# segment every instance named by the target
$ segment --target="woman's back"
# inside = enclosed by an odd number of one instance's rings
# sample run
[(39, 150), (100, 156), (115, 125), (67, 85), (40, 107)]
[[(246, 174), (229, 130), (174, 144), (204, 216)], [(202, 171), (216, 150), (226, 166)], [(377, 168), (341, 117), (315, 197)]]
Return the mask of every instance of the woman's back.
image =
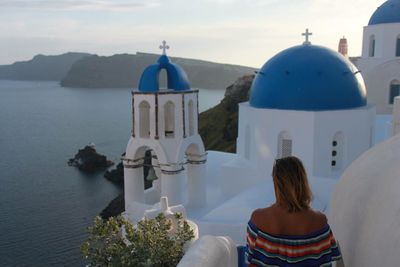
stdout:
[(311, 210), (296, 212), (290, 212), (276, 204), (270, 207), (254, 211), (247, 228), (247, 240), (248, 246), (247, 259), (250, 266), (331, 266), (331, 262), (340, 258), (340, 253), (325, 216), (321, 213)]
[(302, 235), (317, 231), (323, 228), (328, 223), (325, 215), (312, 209), (296, 212), (288, 212), (286, 208), (280, 207), (277, 203), (267, 208), (259, 209), (254, 211), (251, 217), (251, 221), (262, 231), (277, 235)]
[(250, 266), (330, 266), (332, 261), (340, 259), (341, 255), (326, 218), (322, 213), (314, 211), (310, 207), (312, 196), (305, 169), (302, 163), (298, 158), (292, 156), (290, 157), (276, 159), (272, 171), (276, 200), (275, 204), (267, 208), (255, 210), (252, 215), (247, 228), (247, 260)]

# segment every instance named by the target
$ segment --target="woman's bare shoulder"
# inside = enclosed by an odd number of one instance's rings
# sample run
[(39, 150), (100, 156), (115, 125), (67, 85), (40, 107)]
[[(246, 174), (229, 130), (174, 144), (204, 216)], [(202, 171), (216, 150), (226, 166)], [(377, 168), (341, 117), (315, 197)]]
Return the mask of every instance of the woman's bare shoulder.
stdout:
[(270, 216), (274, 213), (274, 209), (275, 209), (274, 205), (271, 205), (271, 206), (263, 208), (260, 208), (253, 211), (251, 217), (252, 221), (254, 220), (252, 219), (257, 219), (261, 217), (264, 218)]
[(275, 222), (277, 217), (276, 214), (276, 209), (273, 204), (272, 206), (267, 207), (254, 210), (251, 216), (251, 222), (256, 225), (259, 229), (266, 230), (271, 230), (267, 228), (274, 228)]
[(328, 222), (327, 218), (325, 214), (319, 211), (313, 210), (311, 208), (310, 213), (310, 218), (313, 223), (314, 221), (314, 227), (318, 229), (319, 228), (321, 228), (327, 225), (328, 223)]
[(327, 218), (325, 214), (319, 211), (314, 210), (310, 210), (314, 213), (314, 215), (317, 219), (326, 223), (327, 223)]

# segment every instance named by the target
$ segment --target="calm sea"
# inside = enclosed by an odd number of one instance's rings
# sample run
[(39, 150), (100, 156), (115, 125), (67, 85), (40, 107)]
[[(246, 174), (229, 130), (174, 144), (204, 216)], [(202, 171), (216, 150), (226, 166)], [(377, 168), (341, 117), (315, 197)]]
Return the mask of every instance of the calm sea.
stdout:
[[(79, 247), (86, 236), (86, 229), (92, 222), (95, 216), (121, 191), (102, 177), (102, 173), (93, 175), (86, 175), (67, 165), (68, 158), (73, 157), (77, 150), (92, 142), (96, 144), (98, 152), (104, 154), (112, 160), (117, 162), (129, 139), (131, 128), (131, 100), (130, 89), (79, 89), (63, 88), (54, 82), (36, 82), (0, 81), (0, 266), (83, 266), (80, 256)], [(224, 90), (200, 90), (200, 109), (204, 110), (217, 104), (223, 98)]]

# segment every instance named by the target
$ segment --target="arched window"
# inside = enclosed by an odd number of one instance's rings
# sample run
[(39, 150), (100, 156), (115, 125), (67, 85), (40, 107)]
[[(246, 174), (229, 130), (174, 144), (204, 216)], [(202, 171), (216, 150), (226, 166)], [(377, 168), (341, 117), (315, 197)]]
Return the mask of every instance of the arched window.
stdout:
[(369, 47), (369, 57), (374, 57), (375, 55), (376, 42), (375, 37), (373, 34), (370, 38)]
[(164, 117), (165, 137), (168, 138), (172, 138), (174, 137), (175, 127), (175, 106), (173, 102), (169, 101), (164, 105)]
[(344, 148), (344, 142), (343, 133), (341, 132), (337, 132), (333, 137), (331, 147), (332, 147), (331, 152), (331, 163), (332, 171), (336, 171), (341, 170), (343, 166)]
[(150, 106), (148, 102), (146, 101), (142, 101), (139, 106), (139, 121), (140, 137), (145, 138), (149, 138), (150, 136)]
[(397, 35), (396, 46), (396, 57), (400, 57), (400, 34), (398, 37)]
[(396, 96), (400, 96), (400, 82), (397, 80), (395, 80), (391, 82), (390, 87), (389, 100), (389, 104), (393, 104), (394, 103), (394, 99)]
[(289, 133), (287, 132), (281, 132), (278, 137), (278, 149), (277, 158), (282, 158), (287, 157), (292, 155), (292, 139)]
[(195, 135), (194, 134), (194, 125), (195, 117), (194, 119), (195, 114), (194, 109), (194, 105), (192, 100), (190, 100), (188, 105), (189, 113), (188, 111), (189, 121), (189, 136)]
[(250, 159), (251, 151), (251, 132), (250, 127), (248, 124), (245, 129), (245, 145), (244, 152), (245, 150), (245, 155), (244, 155), (246, 159)]

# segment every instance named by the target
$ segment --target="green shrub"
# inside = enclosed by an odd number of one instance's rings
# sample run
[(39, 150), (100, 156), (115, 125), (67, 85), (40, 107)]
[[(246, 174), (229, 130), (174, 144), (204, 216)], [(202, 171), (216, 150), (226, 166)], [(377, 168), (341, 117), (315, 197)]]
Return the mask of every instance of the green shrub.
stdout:
[(171, 232), (171, 221), (161, 214), (154, 219), (149, 220), (145, 219), (141, 221), (135, 226), (121, 216), (117, 217), (111, 217), (106, 222), (97, 216), (94, 222), (94, 226), (89, 227), (89, 238), (81, 245), (81, 252), (87, 262), (88, 266), (133, 266), (137, 267), (152, 266), (172, 267), (178, 264), (184, 253), (184, 244), (195, 236), (187, 223), (180, 214), (175, 215), (178, 221), (176, 231)]

